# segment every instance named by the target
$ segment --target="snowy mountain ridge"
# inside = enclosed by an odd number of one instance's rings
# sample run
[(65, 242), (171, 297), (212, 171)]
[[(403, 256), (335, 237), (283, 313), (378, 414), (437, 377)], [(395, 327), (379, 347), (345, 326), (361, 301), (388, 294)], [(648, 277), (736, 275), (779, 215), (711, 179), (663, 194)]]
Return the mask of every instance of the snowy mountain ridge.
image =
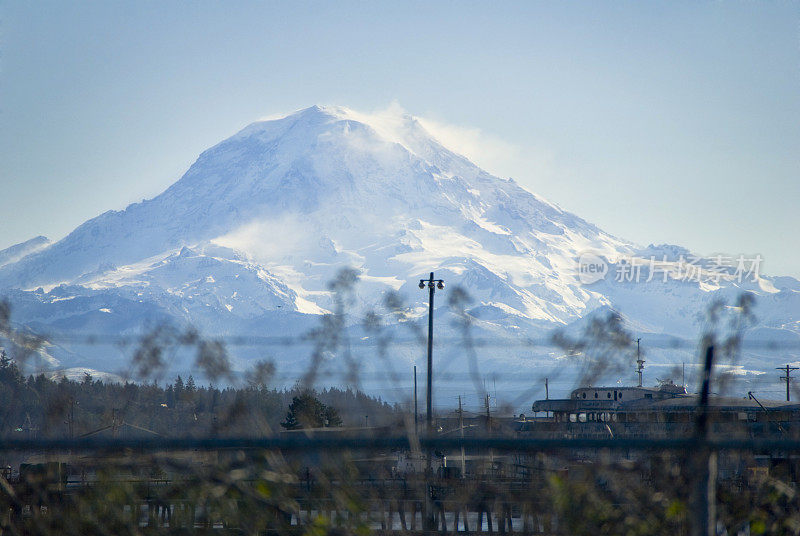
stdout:
[[(484, 327), (510, 335), (568, 325), (601, 308), (621, 310), (639, 330), (693, 337), (706, 306), (719, 297), (730, 299), (743, 290), (759, 295), (760, 320), (765, 328), (796, 335), (800, 332), (800, 283), (791, 278), (769, 278), (757, 273), (743, 279), (734, 267), (715, 268), (708, 258), (696, 262), (697, 281), (685, 278), (687, 251), (677, 246), (639, 246), (613, 236), (525, 190), (511, 180), (495, 177), (440, 144), (415, 118), (404, 114), (367, 115), (344, 108), (315, 106), (278, 119), (256, 122), (201, 154), (183, 177), (155, 198), (93, 218), (53, 245), (38, 239), (32, 246), (20, 246), (4, 265), (0, 251), (0, 286), (19, 301), (23, 321), (45, 330), (108, 329), (136, 331), (147, 317), (170, 318), (217, 334), (268, 331), (293, 319), (301, 325), (332, 307), (328, 283), (344, 265), (359, 271), (358, 308), (363, 311), (378, 305), (387, 290), (397, 291), (422, 314), (422, 296), (415, 283), (432, 270), (450, 284), (462, 286), (474, 299), (472, 312)], [(581, 281), (579, 259), (588, 252), (606, 266), (607, 276), (589, 285)], [(658, 276), (646, 282), (614, 277), (629, 263), (647, 279), (654, 259), (660, 260)], [(86, 364), (75, 352), (66, 349), (58, 359), (63, 365)]]

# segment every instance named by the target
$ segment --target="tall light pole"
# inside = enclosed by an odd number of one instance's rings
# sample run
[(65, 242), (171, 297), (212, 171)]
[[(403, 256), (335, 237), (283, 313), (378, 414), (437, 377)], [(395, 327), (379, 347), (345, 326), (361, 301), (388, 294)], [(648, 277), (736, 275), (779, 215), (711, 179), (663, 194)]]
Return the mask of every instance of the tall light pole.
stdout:
[[(440, 289), (444, 289), (444, 281), (434, 279), (434, 274), (432, 271), (428, 279), (420, 279), (419, 288), (423, 290), (427, 284), (429, 291), (428, 343), (427, 348), (427, 397), (426, 434), (431, 435), (433, 430), (432, 421), (432, 361), (434, 296), (436, 288)], [(434, 531), (436, 524), (434, 517), (433, 505), (431, 501), (431, 488), (429, 483), (427, 486), (426, 498), (423, 508), (423, 517), (425, 529), (429, 531)], [(432, 451), (428, 448), (426, 459), (426, 476), (429, 478), (432, 474)]]
[(427, 404), (426, 409), (427, 413), (426, 417), (427, 433), (432, 433), (432, 360), (433, 338), (433, 324), (434, 302), (434, 296), (436, 288), (442, 290), (444, 287), (444, 281), (440, 279), (434, 279), (434, 272), (431, 272), (429, 279), (420, 279), (419, 288), (423, 290), (427, 284), (429, 291), (429, 306), (428, 329), (427, 360)]

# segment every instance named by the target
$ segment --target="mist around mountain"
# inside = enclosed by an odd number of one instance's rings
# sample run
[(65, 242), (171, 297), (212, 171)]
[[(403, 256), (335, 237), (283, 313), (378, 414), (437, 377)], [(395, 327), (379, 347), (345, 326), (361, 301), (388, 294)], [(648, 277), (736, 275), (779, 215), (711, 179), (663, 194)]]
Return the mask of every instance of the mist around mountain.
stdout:
[(50, 245), (50, 240), (43, 236), (38, 236), (34, 238), (7, 248), (0, 251), (0, 266), (13, 263), (29, 255)]
[[(261, 344), (235, 344), (229, 347), (235, 368), (244, 371), (253, 360), (269, 357), (290, 376), (306, 368), (316, 349), (305, 335), (320, 326), (322, 315), (338, 312), (348, 344), (323, 351), (322, 378), (336, 384), (347, 370), (347, 352), (360, 357), (367, 374), (387, 374), (388, 366), (406, 373), (425, 356), (416, 342), (427, 311), (427, 294), (416, 285), (432, 271), (447, 282), (445, 290), (437, 292), (437, 347), (442, 373), (464, 378), (472, 350), (481, 375), (498, 374), (523, 378), (561, 367), (563, 350), (547, 345), (532, 346), (524, 341), (547, 340), (554, 329), (577, 334), (594, 318), (611, 312), (621, 315), (627, 330), (658, 347), (649, 351), (650, 366), (672, 368), (680, 362), (697, 363), (693, 349), (670, 349), (662, 342), (674, 338), (694, 340), (708, 330), (707, 311), (718, 301), (734, 306), (742, 293), (755, 297), (755, 321), (747, 327), (749, 337), (784, 344), (789, 352), (744, 352), (735, 372), (753, 380), (776, 365), (800, 359), (800, 282), (790, 277), (769, 277), (754, 269), (755, 259), (699, 258), (677, 245), (642, 246), (613, 236), (506, 179), (495, 177), (439, 143), (416, 119), (406, 114), (371, 116), (343, 108), (315, 106), (275, 120), (256, 122), (201, 154), (181, 179), (155, 198), (101, 214), (53, 244), (42, 236), (0, 252), (0, 291), (12, 305), (14, 322), (52, 338), (41, 354), (40, 367), (64, 370), (79, 367), (114, 373), (124, 372), (131, 350), (75, 340), (76, 334), (116, 337), (137, 336), (158, 325), (192, 326), (208, 337), (262, 336)], [(381, 362), (377, 331), (361, 320), (373, 310), (396, 343)], [(358, 282), (337, 295), (329, 285), (345, 267), (353, 270)], [(470, 296), (463, 317), (448, 304), (455, 287)], [(464, 347), (463, 319), (470, 320), (470, 336), (492, 342), (484, 348)], [(407, 304), (405, 324), (386, 303), (387, 296)], [(173, 371), (190, 372), (192, 361), (175, 357)], [(295, 338), (296, 344), (263, 343), (269, 338)], [(589, 265), (605, 270), (604, 278), (584, 270)], [(633, 378), (632, 368), (619, 377), (626, 382)]]

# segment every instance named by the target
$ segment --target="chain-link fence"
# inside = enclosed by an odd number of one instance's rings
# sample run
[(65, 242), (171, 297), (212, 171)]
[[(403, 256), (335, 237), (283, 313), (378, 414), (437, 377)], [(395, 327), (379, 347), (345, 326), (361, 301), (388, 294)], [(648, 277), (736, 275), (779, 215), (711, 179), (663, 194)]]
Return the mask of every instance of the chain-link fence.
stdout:
[(5, 443), (4, 449), (40, 453), (36, 463), (23, 464), (17, 474), (5, 474), (0, 482), (3, 534), (119, 534), (176, 533), (296, 534), (434, 533), (615, 534), (792, 534), (800, 530), (797, 490), (798, 440), (538, 440), (515, 437), (419, 438), (405, 436), (300, 434), (266, 439), (140, 440), (29, 440)]

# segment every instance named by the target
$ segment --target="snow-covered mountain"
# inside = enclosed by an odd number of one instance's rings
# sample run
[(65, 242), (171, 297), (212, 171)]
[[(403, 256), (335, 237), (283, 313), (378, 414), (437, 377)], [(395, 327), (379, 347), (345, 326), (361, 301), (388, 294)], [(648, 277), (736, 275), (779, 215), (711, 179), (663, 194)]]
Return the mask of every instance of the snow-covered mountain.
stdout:
[[(743, 273), (742, 266), (703, 259), (687, 263), (690, 253), (674, 246), (640, 246), (612, 236), (508, 180), (495, 177), (440, 144), (417, 120), (407, 115), (377, 118), (340, 107), (312, 107), (276, 120), (256, 122), (201, 154), (182, 178), (157, 197), (91, 219), (52, 245), (41, 237), (0, 252), (0, 287), (13, 303), (16, 320), (44, 332), (135, 333), (159, 320), (194, 325), (209, 335), (302, 333), (333, 307), (328, 285), (341, 267), (353, 267), (360, 275), (354, 312), (376, 307), (388, 290), (398, 291), (422, 316), (427, 296), (416, 285), (430, 271), (469, 292), (477, 329), (496, 337), (539, 336), (554, 327), (576, 325), (595, 310), (618, 309), (636, 332), (696, 337), (708, 304), (722, 296), (730, 302), (743, 290), (757, 295), (759, 325), (769, 337), (787, 337), (795, 342), (800, 332), (800, 282), (791, 278), (769, 278), (757, 273)], [(53, 366), (83, 366), (112, 369), (120, 364), (85, 348), (62, 346), (50, 348)], [(579, 270), (586, 255), (605, 266), (606, 277), (588, 283)], [(524, 366), (524, 360), (507, 351), (502, 366)], [(256, 352), (239, 351), (240, 367)]]

